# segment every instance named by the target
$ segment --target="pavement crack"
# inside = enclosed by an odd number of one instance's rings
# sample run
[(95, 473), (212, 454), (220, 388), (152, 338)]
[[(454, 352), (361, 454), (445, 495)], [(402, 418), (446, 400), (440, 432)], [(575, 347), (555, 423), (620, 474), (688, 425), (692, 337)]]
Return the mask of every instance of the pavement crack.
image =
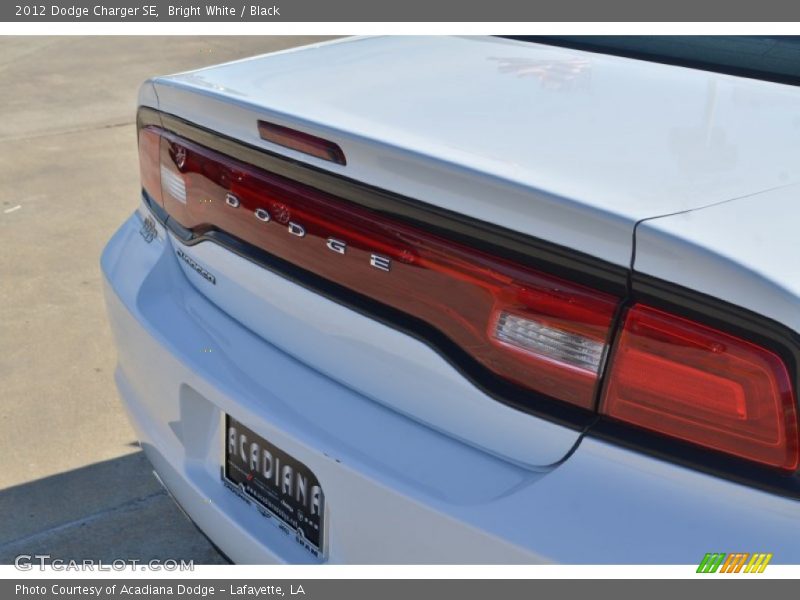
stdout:
[(69, 129), (34, 133), (15, 136), (0, 137), (0, 143), (21, 141), (37, 139), (47, 137), (51, 137), (109, 129), (124, 127), (134, 125), (135, 121), (126, 121), (124, 122), (112, 123), (100, 125), (94, 125)]
[(49, 528), (8, 541), (0, 543), (0, 555), (5, 550), (17, 545), (36, 542), (42, 538), (74, 528), (86, 525), (108, 516), (135, 510), (167, 495), (164, 490), (159, 490), (150, 494), (136, 498), (115, 506), (104, 509), (86, 516), (71, 520)]

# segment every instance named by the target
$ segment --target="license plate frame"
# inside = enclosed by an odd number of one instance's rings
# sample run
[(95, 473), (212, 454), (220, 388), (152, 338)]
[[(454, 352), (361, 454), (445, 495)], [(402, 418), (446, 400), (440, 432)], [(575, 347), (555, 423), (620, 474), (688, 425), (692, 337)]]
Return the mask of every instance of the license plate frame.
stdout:
[(277, 521), (279, 528), (298, 542), (317, 558), (324, 557), (326, 510), (322, 487), (315, 473), (306, 465), (237, 419), (225, 413), (223, 421), (223, 451), (221, 475), (224, 485), (258, 510), (263, 515)]

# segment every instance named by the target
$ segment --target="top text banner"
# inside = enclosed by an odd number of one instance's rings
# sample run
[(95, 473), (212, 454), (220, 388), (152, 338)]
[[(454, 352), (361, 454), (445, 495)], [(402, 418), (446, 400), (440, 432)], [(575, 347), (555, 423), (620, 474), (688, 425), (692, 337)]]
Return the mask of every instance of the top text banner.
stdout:
[(272, 21), (297, 22), (608, 22), (800, 22), (800, 3), (795, 0), (701, 0), (672, 0), (665, 2), (654, 0), (496, 0), (477, 2), (473, 0), (401, 0), (389, 1), (367, 0), (264, 0), (260, 2), (188, 2), (180, 3), (159, 0), (123, 1), (74, 0), (61, 2), (22, 3), (13, 2), (0, 4), (0, 22), (261, 22)]

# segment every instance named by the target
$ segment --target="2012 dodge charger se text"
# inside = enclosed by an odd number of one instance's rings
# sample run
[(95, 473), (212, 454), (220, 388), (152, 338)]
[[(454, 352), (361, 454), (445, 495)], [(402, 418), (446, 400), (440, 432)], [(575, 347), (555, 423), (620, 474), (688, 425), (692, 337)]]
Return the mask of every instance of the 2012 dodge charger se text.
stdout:
[(776, 562), (800, 562), (800, 491), (797, 399), (800, 351), (800, 272), (796, 231), (800, 185), (800, 88), (785, 83), (527, 41), (494, 38), (393, 37), (338, 40), (148, 81), (140, 90), (138, 120), (142, 204), (111, 239), (102, 256), (107, 305), (120, 359), (115, 379), (131, 420), (160, 480), (199, 528), (235, 562), (460, 563), (696, 563), (710, 550), (771, 552)]

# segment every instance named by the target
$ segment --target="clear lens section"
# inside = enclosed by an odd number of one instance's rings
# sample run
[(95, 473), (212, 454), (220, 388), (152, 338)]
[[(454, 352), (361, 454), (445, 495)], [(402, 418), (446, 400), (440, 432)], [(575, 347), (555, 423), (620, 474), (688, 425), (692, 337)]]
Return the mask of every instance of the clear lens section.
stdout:
[(186, 205), (186, 186), (183, 177), (179, 174), (174, 172), (162, 164), (161, 167), (161, 181), (163, 189), (168, 194), (174, 199)]
[(605, 348), (605, 344), (571, 332), (549, 326), (543, 323), (514, 315), (504, 311), (499, 316), (495, 330), (495, 337), (500, 341), (538, 357), (552, 360), (564, 365), (571, 366), (594, 374), (598, 373)]

